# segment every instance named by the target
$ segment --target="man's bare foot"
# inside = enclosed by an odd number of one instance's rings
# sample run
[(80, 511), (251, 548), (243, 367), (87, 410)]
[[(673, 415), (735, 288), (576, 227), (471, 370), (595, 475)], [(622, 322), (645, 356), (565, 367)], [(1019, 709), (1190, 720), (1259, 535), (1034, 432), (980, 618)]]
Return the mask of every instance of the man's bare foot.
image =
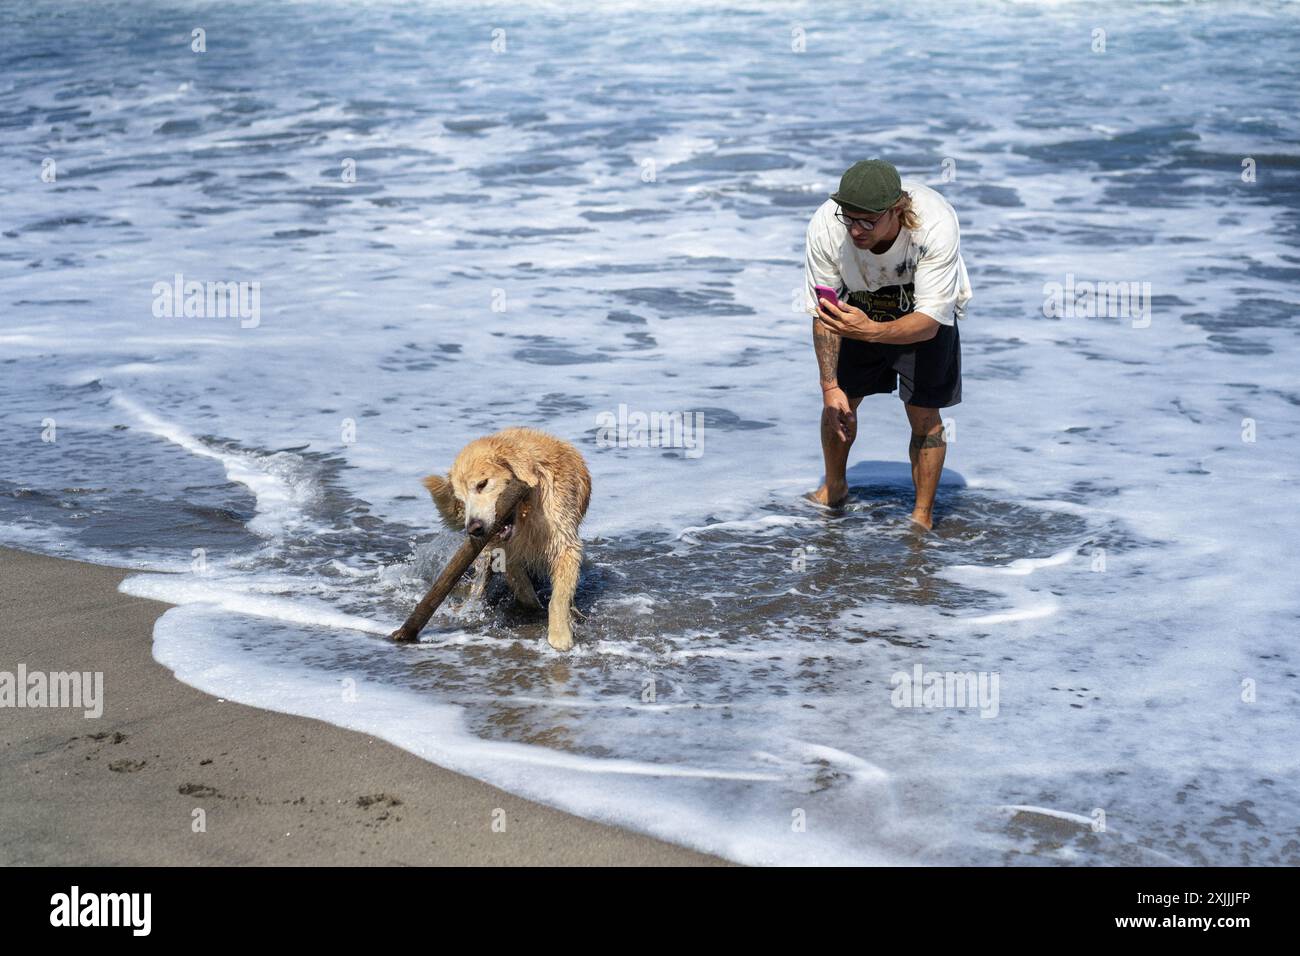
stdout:
[(823, 485), (815, 491), (807, 493), (804, 497), (816, 504), (833, 508), (842, 506), (848, 499), (848, 488), (846, 483), (837, 483), (832, 486), (828, 483)]
[(933, 524), (933, 517), (931, 512), (925, 511), (914, 510), (910, 516), (910, 520), (921, 529), (928, 531), (932, 530)]

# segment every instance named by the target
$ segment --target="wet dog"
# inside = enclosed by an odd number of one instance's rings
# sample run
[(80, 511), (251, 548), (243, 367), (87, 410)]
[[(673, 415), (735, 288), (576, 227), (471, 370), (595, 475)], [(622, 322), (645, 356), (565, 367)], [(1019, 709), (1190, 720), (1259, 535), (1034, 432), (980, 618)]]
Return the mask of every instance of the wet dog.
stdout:
[(451, 529), (479, 536), (486, 534), (495, 522), (497, 499), (512, 479), (520, 479), (531, 488), (509, 524), (486, 546), (476, 562), (476, 576), (470, 595), (482, 598), (494, 570), (503, 570), (514, 597), (525, 607), (541, 609), (528, 572), (548, 575), (553, 587), (548, 612), (548, 643), (559, 651), (572, 648), (571, 610), (582, 558), (582, 544), (578, 530), (590, 501), (591, 477), (582, 455), (570, 444), (536, 429), (510, 428), (472, 442), (459, 452), (447, 476), (432, 475), (423, 479), (445, 524)]

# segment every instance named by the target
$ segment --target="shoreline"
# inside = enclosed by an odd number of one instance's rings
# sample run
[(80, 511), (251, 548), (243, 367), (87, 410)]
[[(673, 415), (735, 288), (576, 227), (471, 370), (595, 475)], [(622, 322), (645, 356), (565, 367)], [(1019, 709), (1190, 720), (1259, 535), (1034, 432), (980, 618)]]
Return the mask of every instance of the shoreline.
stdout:
[(120, 593), (117, 584), (136, 572), (0, 547), (0, 591), (6, 598), (0, 626), (0, 673), (103, 672), (102, 717), (86, 718), (84, 708), (0, 706), (0, 865), (728, 865), (721, 859), (535, 803), (433, 764), (384, 741), (319, 721), (220, 700), (182, 683), (152, 657), (152, 623), (171, 605)]

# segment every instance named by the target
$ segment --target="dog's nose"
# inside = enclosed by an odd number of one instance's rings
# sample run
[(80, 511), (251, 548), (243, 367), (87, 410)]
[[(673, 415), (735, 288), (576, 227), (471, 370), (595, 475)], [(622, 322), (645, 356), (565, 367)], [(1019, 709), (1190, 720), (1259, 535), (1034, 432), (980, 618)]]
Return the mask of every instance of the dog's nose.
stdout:
[(484, 523), (481, 519), (475, 518), (467, 522), (466, 529), (467, 533), (475, 537), (481, 537), (485, 532), (485, 527)]

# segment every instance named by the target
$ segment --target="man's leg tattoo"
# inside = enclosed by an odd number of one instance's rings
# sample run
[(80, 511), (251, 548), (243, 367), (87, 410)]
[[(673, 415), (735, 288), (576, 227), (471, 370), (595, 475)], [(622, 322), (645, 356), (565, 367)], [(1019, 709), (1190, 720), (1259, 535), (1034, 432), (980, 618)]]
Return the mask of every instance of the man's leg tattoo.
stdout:
[(946, 442), (942, 429), (931, 434), (912, 434), (911, 439), (910, 448), (917, 451), (924, 449), (946, 446)]

